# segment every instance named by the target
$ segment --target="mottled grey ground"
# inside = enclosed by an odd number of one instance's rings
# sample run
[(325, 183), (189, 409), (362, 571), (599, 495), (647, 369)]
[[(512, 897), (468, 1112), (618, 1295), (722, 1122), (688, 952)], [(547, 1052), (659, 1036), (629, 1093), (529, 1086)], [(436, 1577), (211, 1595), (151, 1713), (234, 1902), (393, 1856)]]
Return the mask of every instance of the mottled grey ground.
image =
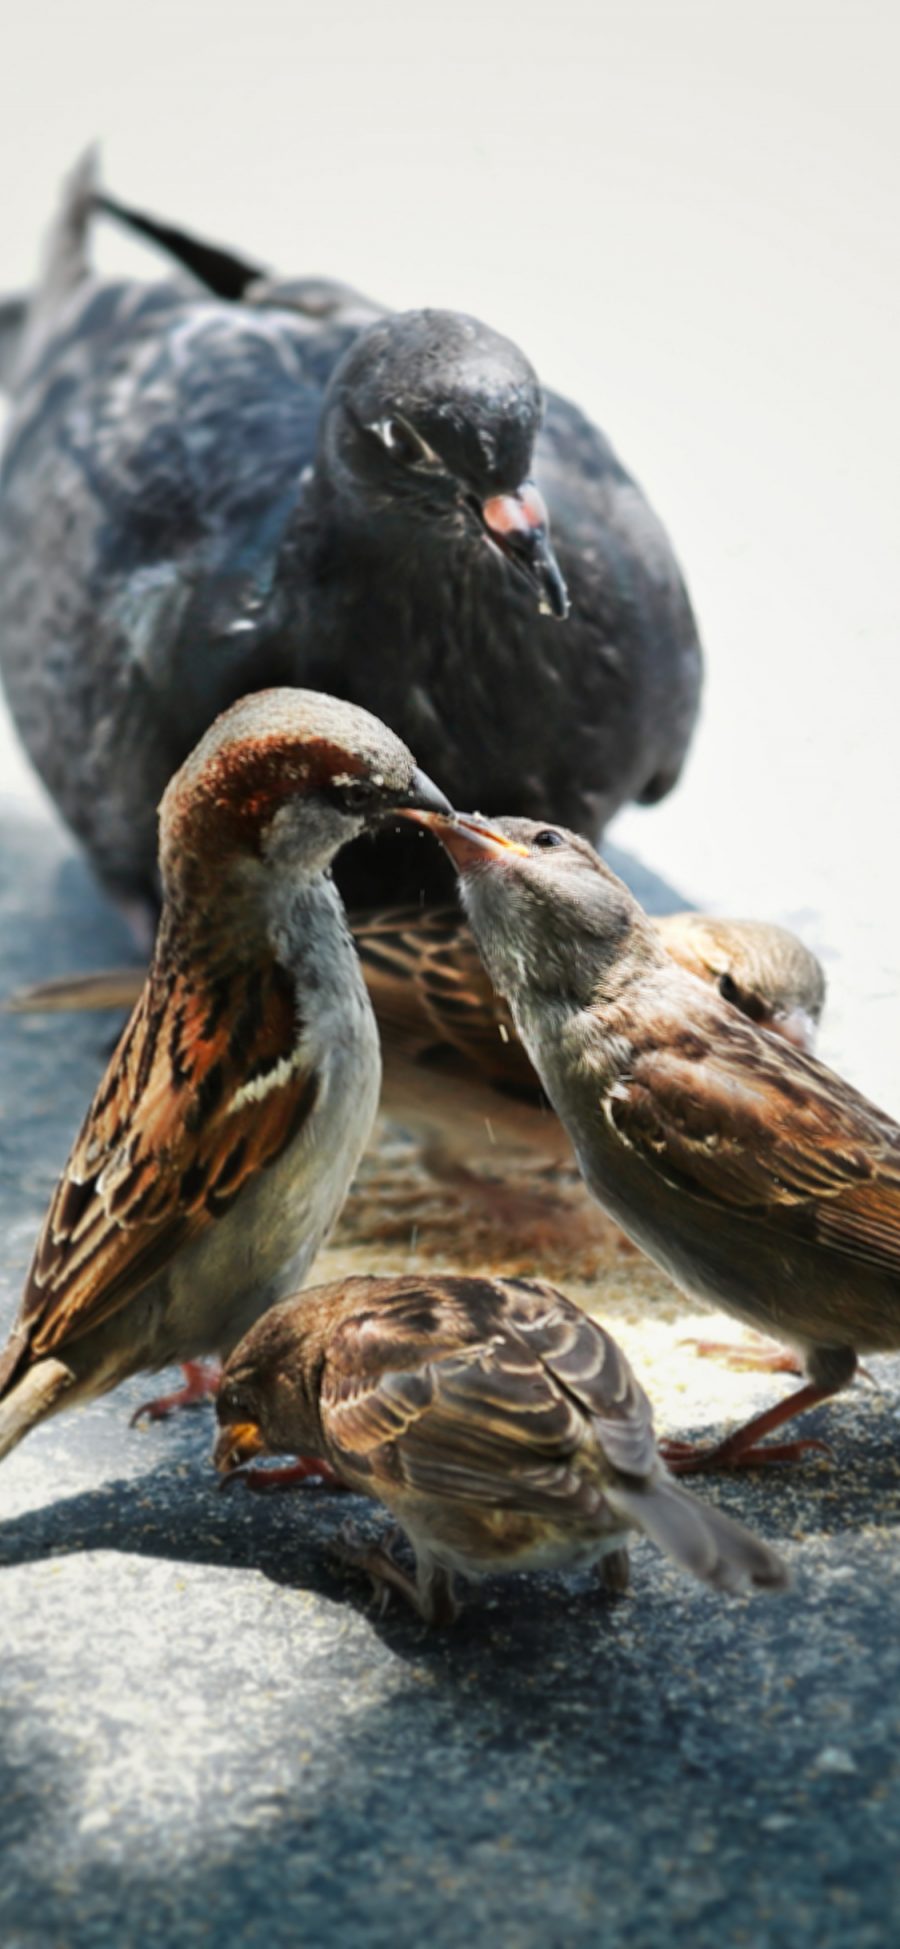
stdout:
[[(641, 1546), (629, 1597), (610, 1606), (587, 1581), (513, 1580), (484, 1588), (452, 1635), (430, 1637), (404, 1615), (372, 1616), (366, 1589), (332, 1564), (327, 1547), (348, 1511), (348, 1499), (315, 1494), (264, 1501), (219, 1492), (208, 1464), (212, 1414), (203, 1409), (166, 1426), (130, 1432), (127, 1416), (148, 1390), (141, 1382), (40, 1432), (4, 1466), (0, 1488), (3, 1670), (0, 1775), (5, 1863), (0, 1888), (0, 1936), (7, 1945), (256, 1944), (461, 1944), (495, 1937), (507, 1945), (635, 1944), (641, 1949), (886, 1944), (900, 1884), (900, 1643), (896, 1626), (900, 1585), (900, 1362), (874, 1362), (881, 1391), (860, 1387), (814, 1422), (834, 1438), (834, 1462), (705, 1488), (783, 1547), (797, 1578), (787, 1598), (727, 1602), (693, 1586)], [(42, 1209), (103, 1057), (109, 1018), (0, 1019), (0, 1317), (11, 1315)], [(39, 974), (116, 959), (126, 942), (67, 843), (40, 813), (18, 812), (3, 828), (2, 990)], [(718, 1379), (697, 1361), (697, 1390), (667, 1397), (663, 1373), (652, 1387), (664, 1421), (698, 1429), (716, 1415)], [(756, 1402), (784, 1383), (757, 1377), (739, 1383)]]

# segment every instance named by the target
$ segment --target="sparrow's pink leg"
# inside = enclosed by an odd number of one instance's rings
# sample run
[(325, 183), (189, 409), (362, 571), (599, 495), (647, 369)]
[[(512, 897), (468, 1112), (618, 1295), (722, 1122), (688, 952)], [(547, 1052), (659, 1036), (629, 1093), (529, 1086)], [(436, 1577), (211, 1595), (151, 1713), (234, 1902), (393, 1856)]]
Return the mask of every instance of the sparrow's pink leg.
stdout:
[(795, 1416), (832, 1397), (834, 1391), (809, 1383), (782, 1402), (752, 1418), (724, 1440), (709, 1447), (681, 1441), (661, 1441), (659, 1445), (662, 1457), (672, 1473), (680, 1475), (716, 1469), (763, 1466), (774, 1463), (795, 1461), (811, 1449), (830, 1454), (828, 1443), (814, 1438), (800, 1438), (784, 1443), (768, 1444), (765, 1438)]
[(131, 1417), (130, 1425), (134, 1427), (145, 1413), (153, 1421), (164, 1419), (174, 1411), (199, 1405), (205, 1400), (217, 1396), (221, 1378), (221, 1363), (184, 1362), (182, 1371), (185, 1377), (184, 1387), (170, 1394), (154, 1398), (142, 1404)]

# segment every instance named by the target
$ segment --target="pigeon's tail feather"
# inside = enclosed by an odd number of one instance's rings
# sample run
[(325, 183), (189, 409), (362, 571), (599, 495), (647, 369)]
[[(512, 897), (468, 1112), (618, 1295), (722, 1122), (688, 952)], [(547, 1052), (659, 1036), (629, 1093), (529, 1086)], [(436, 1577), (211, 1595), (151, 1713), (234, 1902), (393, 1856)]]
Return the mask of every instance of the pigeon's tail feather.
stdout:
[(98, 149), (92, 145), (78, 160), (65, 182), (59, 208), (47, 241), (43, 270), (34, 304), (55, 309), (90, 273), (88, 250), (88, 231), (96, 197), (99, 166)]
[(42, 268), (36, 287), (26, 300), (8, 300), (10, 309), (7, 328), (0, 339), (0, 385), (14, 393), (34, 367), (58, 327), (60, 316), (70, 299), (89, 278), (88, 232), (96, 193), (98, 154), (93, 146), (82, 155), (63, 186), (60, 204), (46, 243)]
[(736, 1594), (748, 1585), (771, 1589), (784, 1589), (790, 1581), (787, 1566), (778, 1554), (739, 1523), (663, 1473), (644, 1489), (616, 1486), (607, 1490), (609, 1502), (685, 1570), (716, 1588)]
[(0, 1461), (36, 1426), (61, 1406), (61, 1397), (73, 1386), (74, 1378), (71, 1370), (56, 1358), (48, 1357), (37, 1361), (4, 1391), (2, 1361), (0, 1361)]
[(161, 221), (104, 193), (94, 196), (95, 207), (127, 228), (158, 246), (219, 298), (235, 301), (243, 299), (250, 285), (267, 276), (263, 268), (239, 257), (235, 253), (195, 237), (177, 227)]

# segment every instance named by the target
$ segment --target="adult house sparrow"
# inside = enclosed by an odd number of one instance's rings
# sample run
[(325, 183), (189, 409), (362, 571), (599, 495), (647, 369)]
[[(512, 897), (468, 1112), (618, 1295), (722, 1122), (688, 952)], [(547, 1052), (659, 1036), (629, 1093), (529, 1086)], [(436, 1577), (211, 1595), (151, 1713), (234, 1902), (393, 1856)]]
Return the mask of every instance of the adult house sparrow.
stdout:
[(366, 1549), (360, 1560), (378, 1586), (396, 1589), (428, 1622), (450, 1622), (457, 1613), (456, 1577), (604, 1564), (615, 1589), (627, 1583), (629, 1532), (643, 1533), (690, 1573), (721, 1590), (785, 1586), (786, 1565), (765, 1543), (670, 1479), (657, 1451), (649, 1402), (613, 1337), (562, 1294), (540, 1281), (448, 1276), (350, 1279), (315, 1288), (272, 1308), (235, 1349), (224, 1371), (216, 1408), (221, 1428), (213, 1459), (224, 1474), (254, 1455), (315, 1451), (325, 1457), (345, 1486), (384, 1502), (407, 1535), (417, 1558), (414, 1582), (382, 1545)]
[(710, 1450), (682, 1452), (678, 1466), (731, 1465), (790, 1457), (808, 1443), (760, 1446), (764, 1436), (851, 1381), (859, 1354), (900, 1347), (900, 1126), (816, 1060), (761, 1030), (671, 960), (632, 894), (584, 841), (567, 831), (511, 818), (491, 828), (480, 820), (426, 817), (460, 872), (464, 905), (493, 984), (504, 997), (550, 1101), (568, 1131), (587, 1185), (606, 1211), (683, 1289), (784, 1340), (801, 1353), (809, 1383)]
[(447, 806), (400, 741), (367, 712), (309, 691), (275, 690), (243, 700), (219, 719), (169, 785), (160, 811), (160, 864), (164, 901), (156, 948), (141, 996), (102, 1080), (50, 1205), (9, 1342), (0, 1356), (0, 1457), (48, 1414), (109, 1389), (140, 1370), (228, 1351), (266, 1307), (298, 1285), (339, 1211), (376, 1115), (380, 1078), (378, 1033), (330, 866), (340, 846), (399, 806)]
[[(185, 281), (147, 285), (99, 282), (86, 261), (95, 182), (84, 166), (68, 187), (43, 276), (22, 329), (0, 484), (0, 664), (18, 730), (40, 774), (110, 889), (137, 914), (157, 901), (154, 812), (165, 782), (216, 714), (243, 693), (274, 683), (307, 683), (367, 705), (408, 740), (459, 802), (564, 819), (595, 836), (621, 803), (659, 799), (677, 779), (697, 712), (702, 669), (695, 622), (666, 533), (601, 433), (570, 403), (544, 390), (519, 347), (473, 318), (443, 309), (393, 314), (335, 286), (254, 279), (252, 266), (208, 276), (225, 297)], [(338, 881), (354, 901), (415, 896), (426, 871), (449, 886), (441, 856), (401, 835), (341, 859)], [(202, 270), (195, 243), (184, 261)]]
[[(552, 1112), (507, 1007), (491, 985), (469, 926), (457, 907), (415, 906), (351, 916), (351, 926), (379, 1028), (383, 1057), (382, 1112), (418, 1135), (430, 1173), (500, 1216), (543, 1221), (534, 1184), (517, 1198), (505, 1180), (522, 1161), (548, 1166), (569, 1163), (572, 1150), (564, 1129)], [(812, 1035), (824, 1005), (825, 981), (819, 961), (792, 932), (765, 922), (729, 920), (689, 912), (654, 918), (651, 923), (669, 953), (761, 1025), (793, 1038)], [(11, 1004), (21, 1009), (127, 1006), (135, 1000), (143, 976), (133, 968), (59, 979), (24, 990)]]

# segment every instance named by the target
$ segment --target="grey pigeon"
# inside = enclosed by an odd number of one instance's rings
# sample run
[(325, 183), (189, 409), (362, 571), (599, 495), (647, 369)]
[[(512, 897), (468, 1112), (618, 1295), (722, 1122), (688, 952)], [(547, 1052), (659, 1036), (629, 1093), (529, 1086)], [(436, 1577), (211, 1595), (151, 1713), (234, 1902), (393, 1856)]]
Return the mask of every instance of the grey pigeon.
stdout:
[[(456, 804), (563, 821), (594, 840), (624, 801), (656, 802), (677, 780), (698, 710), (702, 658), (688, 597), (665, 531), (604, 437), (572, 403), (542, 389), (528, 360), (512, 342), (467, 315), (433, 309), (393, 314), (332, 280), (271, 278), (241, 258), (106, 201), (181, 260), (176, 280), (154, 283), (100, 281), (90, 270), (86, 245), (100, 200), (89, 158), (68, 182), (41, 280), (26, 310), (9, 305), (2, 368), (12, 399), (0, 480), (0, 665), (17, 727), (38, 771), (108, 887), (135, 911), (152, 912), (156, 901), (156, 809), (166, 782), (216, 714), (247, 691), (287, 683), (322, 689), (373, 710), (410, 744)], [(349, 898), (404, 897), (433, 865), (429, 849), (405, 837), (406, 863), (372, 842), (342, 877)]]

